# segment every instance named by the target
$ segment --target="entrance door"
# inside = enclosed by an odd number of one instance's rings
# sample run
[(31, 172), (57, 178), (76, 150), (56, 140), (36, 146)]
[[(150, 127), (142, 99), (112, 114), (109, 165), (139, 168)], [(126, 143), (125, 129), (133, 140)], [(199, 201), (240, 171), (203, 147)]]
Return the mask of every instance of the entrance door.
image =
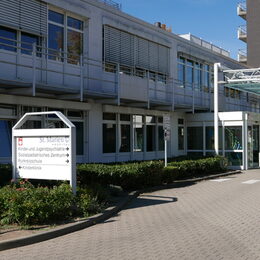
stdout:
[(254, 125), (252, 126), (248, 126), (248, 164), (249, 168), (258, 168), (259, 166), (259, 125)]

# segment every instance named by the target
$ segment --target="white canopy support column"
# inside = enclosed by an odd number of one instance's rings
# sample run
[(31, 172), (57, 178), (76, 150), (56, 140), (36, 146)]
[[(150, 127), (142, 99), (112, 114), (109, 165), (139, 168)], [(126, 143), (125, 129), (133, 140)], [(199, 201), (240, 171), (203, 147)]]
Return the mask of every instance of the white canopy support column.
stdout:
[(218, 122), (219, 124), (218, 113), (219, 109), (218, 98), (218, 86), (219, 82), (218, 77), (219, 69), (221, 66), (221, 64), (219, 63), (215, 63), (214, 66), (214, 144), (215, 154), (218, 155), (219, 155), (219, 129)]

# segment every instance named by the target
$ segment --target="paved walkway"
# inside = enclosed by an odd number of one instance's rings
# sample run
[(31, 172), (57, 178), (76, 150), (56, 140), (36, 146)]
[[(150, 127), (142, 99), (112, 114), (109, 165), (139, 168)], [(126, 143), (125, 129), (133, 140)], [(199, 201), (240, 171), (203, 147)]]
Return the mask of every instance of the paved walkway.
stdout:
[(96, 259), (176, 259), (180, 260), (187, 259), (226, 259), (230, 260), (247, 259), (260, 259), (260, 170), (251, 170), (246, 173), (209, 181), (188, 184), (172, 189), (163, 190), (143, 195), (136, 199), (124, 210), (118, 215), (102, 223), (87, 229), (41, 243), (0, 252), (0, 259), (35, 259)]

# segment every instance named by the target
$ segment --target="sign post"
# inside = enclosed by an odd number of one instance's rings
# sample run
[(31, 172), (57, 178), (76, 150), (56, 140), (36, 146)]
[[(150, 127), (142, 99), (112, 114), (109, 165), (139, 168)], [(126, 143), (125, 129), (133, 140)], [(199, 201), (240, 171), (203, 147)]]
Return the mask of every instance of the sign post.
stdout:
[[(53, 112), (26, 113), (12, 129), (12, 153), (13, 175), (13, 179), (22, 178), (34, 179), (61, 180), (69, 180), (74, 194), (76, 194), (76, 135), (75, 126), (60, 112), (55, 111)], [(66, 127), (65, 128), (29, 129), (21, 129), (25, 122), (31, 117), (43, 115), (52, 115), (54, 114), (62, 121)]]
[(170, 131), (171, 127), (170, 120), (170, 115), (168, 114), (164, 114), (163, 116), (163, 120), (164, 136), (165, 152), (165, 167), (167, 167), (167, 154), (168, 156), (167, 149), (167, 141), (171, 140), (170, 139)]

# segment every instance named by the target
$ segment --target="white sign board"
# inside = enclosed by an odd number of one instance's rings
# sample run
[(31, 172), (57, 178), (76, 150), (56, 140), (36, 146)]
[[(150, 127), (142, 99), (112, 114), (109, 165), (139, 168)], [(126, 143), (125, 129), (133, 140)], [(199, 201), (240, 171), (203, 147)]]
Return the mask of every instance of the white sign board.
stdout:
[(70, 136), (61, 136), (53, 137), (55, 136), (41, 137), (15, 137), (16, 141), (16, 158), (17, 176), (20, 178), (44, 179), (57, 180), (70, 180), (71, 170), (71, 153)]
[[(75, 127), (62, 113), (54, 111), (55, 112), (50, 112), (28, 113), (23, 116), (13, 128), (12, 135), (12, 150), (13, 172), (13, 179), (22, 178), (52, 180), (69, 180), (71, 184), (74, 193), (76, 193), (76, 138)], [(65, 128), (37, 129), (21, 129), (23, 125), (31, 116), (47, 115), (50, 114), (54, 114), (65, 124)]]

